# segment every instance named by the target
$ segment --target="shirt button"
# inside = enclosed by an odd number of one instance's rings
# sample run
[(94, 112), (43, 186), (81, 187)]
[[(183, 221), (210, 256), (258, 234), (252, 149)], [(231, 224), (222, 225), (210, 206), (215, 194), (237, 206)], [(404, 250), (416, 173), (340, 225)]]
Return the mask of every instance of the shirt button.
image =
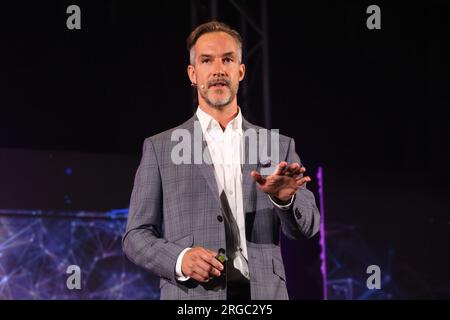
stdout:
[(230, 190), (229, 193), (229, 195), (233, 195), (233, 191)]
[(218, 215), (217, 218), (218, 221), (221, 222), (223, 221), (223, 217), (220, 215)]

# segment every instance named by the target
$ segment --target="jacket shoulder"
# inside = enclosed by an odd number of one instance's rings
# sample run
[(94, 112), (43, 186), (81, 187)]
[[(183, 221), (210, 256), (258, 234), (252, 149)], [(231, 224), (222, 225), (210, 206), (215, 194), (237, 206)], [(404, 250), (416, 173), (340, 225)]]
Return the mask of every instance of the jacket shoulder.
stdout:
[(160, 144), (164, 142), (170, 141), (173, 133), (175, 130), (182, 129), (189, 130), (193, 128), (194, 117), (192, 117), (183, 123), (177, 126), (156, 134), (152, 136), (146, 138), (144, 142), (146, 144), (150, 143), (150, 142), (154, 144)]
[[(270, 130), (266, 128), (258, 125), (256, 125), (245, 120), (244, 124), (243, 124), (245, 128), (253, 129), (258, 130)], [(290, 141), (294, 138), (281, 134), (278, 130), (279, 136), (279, 140), (282, 145), (289, 145)]]

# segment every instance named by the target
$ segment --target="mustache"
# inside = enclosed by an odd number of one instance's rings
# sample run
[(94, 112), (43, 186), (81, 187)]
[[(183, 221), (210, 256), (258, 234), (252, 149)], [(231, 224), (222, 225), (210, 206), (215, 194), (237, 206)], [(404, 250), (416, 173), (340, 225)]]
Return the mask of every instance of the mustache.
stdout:
[(207, 87), (209, 88), (214, 85), (219, 84), (226, 85), (224, 86), (230, 87), (231, 83), (231, 82), (228, 78), (224, 77), (219, 77), (208, 81), (207, 83)]

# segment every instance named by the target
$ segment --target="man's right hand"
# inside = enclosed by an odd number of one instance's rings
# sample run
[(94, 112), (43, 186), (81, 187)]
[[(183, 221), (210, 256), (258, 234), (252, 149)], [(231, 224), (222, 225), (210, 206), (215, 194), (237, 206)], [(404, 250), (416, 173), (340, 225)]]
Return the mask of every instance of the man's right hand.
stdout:
[(187, 250), (183, 257), (181, 269), (184, 276), (190, 277), (197, 281), (202, 282), (208, 282), (211, 276), (219, 277), (224, 268), (221, 262), (218, 261), (215, 257), (217, 253), (202, 247), (197, 247)]

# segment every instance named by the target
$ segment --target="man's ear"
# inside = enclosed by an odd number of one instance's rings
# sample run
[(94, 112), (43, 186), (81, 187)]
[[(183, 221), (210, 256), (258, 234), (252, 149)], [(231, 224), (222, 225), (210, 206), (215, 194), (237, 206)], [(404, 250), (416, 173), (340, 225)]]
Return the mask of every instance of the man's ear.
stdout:
[(245, 66), (244, 64), (240, 64), (239, 69), (239, 81), (242, 81), (244, 79), (245, 75)]
[(187, 70), (188, 76), (191, 82), (192, 83), (197, 84), (196, 76), (195, 71), (195, 67), (193, 65), (189, 64), (187, 68)]

